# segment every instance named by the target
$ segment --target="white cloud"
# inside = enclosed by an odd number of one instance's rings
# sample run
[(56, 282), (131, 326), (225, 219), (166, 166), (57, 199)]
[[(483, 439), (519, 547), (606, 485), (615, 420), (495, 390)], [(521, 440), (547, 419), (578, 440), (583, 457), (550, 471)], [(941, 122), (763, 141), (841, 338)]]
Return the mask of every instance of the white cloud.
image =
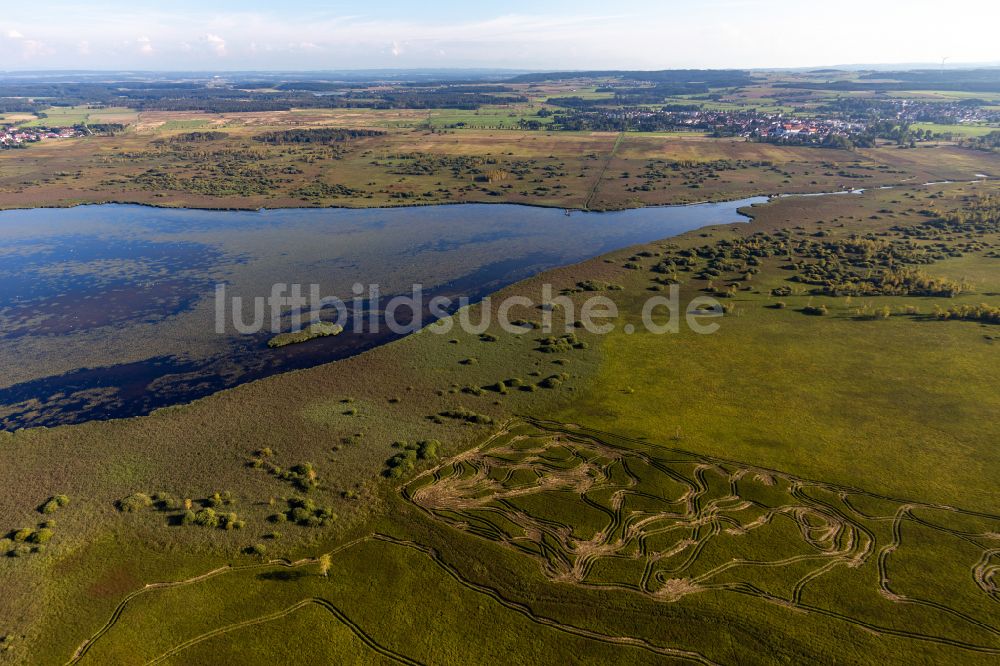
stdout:
[(210, 33), (205, 35), (205, 39), (206, 41), (218, 56), (222, 57), (227, 55), (227, 48), (226, 41), (218, 35)]
[[(293, 1), (284, 10), (224, 11), (205, 1), (202, 10), (130, 8), (122, 4), (120, 10), (97, 16), (82, 4), (73, 3), (30, 25), (31, 40), (9, 24), (0, 28), (0, 61), (35, 58), (38, 67), (74, 67), (83, 54), (89, 66), (114, 68), (149, 67), (172, 69), (211, 67), (204, 56), (224, 57), (227, 69), (309, 69), (336, 63), (336, 67), (494, 66), (524, 68), (632, 68), (805, 66), (851, 62), (937, 62), (946, 54), (952, 62), (996, 61), (994, 21), (982, 20), (955, 30), (943, 30), (925, 17), (935, 11), (930, 0), (911, 0), (913, 6), (905, 14), (864, 0), (841, 0), (839, 12), (866, 16), (866, 20), (852, 24), (852, 33), (804, 29), (798, 3), (791, 0), (712, 0), (702, 3), (651, 2), (619, 3), (608, 12), (595, 9), (597, 2), (583, 2), (575, 14), (553, 13), (539, 2), (534, 13), (497, 13), (482, 19), (429, 11), (426, 18), (373, 8), (364, 16), (310, 12)], [(965, 0), (964, 13), (997, 17), (995, 0)], [(87, 47), (81, 47), (81, 35), (86, 35)]]
[[(11, 55), (25, 61), (31, 61), (49, 56), (56, 52), (43, 41), (35, 39), (30, 39), (18, 30), (14, 29), (9, 29), (4, 32), (4, 36), (14, 44)], [(0, 54), (4, 53), (0, 50)]]
[(49, 56), (55, 53), (54, 49), (41, 41), (30, 39), (24, 39), (20, 41), (21, 45), (21, 57), (25, 60), (32, 60), (37, 58)]

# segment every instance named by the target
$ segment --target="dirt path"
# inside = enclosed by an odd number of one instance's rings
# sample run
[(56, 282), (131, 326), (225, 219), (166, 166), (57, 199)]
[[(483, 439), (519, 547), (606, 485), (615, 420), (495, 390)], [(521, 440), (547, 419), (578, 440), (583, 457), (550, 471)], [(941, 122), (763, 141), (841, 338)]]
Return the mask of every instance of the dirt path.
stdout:
[(591, 210), (591, 205), (595, 197), (615, 155), (624, 137), (624, 131), (618, 134), (612, 148), (589, 193), (584, 205), (584, 210)]

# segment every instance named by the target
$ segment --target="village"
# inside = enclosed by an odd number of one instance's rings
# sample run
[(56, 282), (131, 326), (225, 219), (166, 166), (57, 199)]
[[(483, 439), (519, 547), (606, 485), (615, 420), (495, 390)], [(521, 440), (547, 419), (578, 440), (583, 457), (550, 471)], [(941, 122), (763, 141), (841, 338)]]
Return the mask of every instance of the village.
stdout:
[(27, 144), (45, 140), (73, 138), (83, 136), (86, 131), (75, 127), (61, 128), (27, 127), (8, 126), (0, 128), (0, 149), (6, 149), (23, 147)]
[(644, 108), (617, 108), (585, 112), (558, 112), (555, 121), (563, 129), (598, 129), (620, 131), (687, 131), (709, 132), (716, 136), (741, 137), (750, 140), (774, 141), (821, 142), (837, 136), (845, 138), (865, 133), (869, 124), (861, 120), (821, 117), (806, 117), (781, 113), (766, 113), (754, 110), (659, 110)]
[[(643, 132), (681, 131), (705, 132), (717, 137), (735, 137), (761, 142), (843, 146), (848, 144), (869, 145), (877, 138), (903, 143), (952, 138), (952, 133), (946, 128), (972, 124), (1000, 124), (1000, 112), (969, 103), (946, 104), (921, 102), (907, 99), (865, 100), (841, 99), (812, 110), (798, 109), (793, 112), (766, 112), (754, 109), (719, 110), (694, 107), (602, 107), (598, 105), (555, 111), (552, 128), (564, 130), (636, 131)], [(936, 131), (909, 127), (918, 123), (935, 123), (942, 127)], [(526, 129), (543, 129), (542, 124), (525, 122), (520, 125)]]

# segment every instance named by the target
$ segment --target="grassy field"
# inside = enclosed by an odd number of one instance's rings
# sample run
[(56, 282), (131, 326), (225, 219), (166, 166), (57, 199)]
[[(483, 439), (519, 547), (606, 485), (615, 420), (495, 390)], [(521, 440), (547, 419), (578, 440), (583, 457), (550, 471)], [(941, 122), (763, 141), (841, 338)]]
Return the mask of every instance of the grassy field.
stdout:
[(971, 92), (951, 90), (918, 90), (916, 91), (896, 91), (887, 93), (891, 96), (922, 100), (953, 102), (968, 99), (980, 99), (989, 102), (997, 103), (1000, 102), (1000, 93), (990, 92)]
[(929, 130), (933, 132), (942, 134), (949, 133), (957, 137), (971, 137), (982, 136), (995, 131), (1000, 131), (1000, 127), (984, 125), (946, 125), (935, 123), (915, 123), (912, 129)]
[[(0, 435), (0, 516), (11, 556), (0, 570), (0, 658), (15, 663), (196, 663), (220, 658), (267, 664), (306, 651), (316, 660), (482, 663), (551, 654), (555, 660), (691, 663), (976, 662), (1000, 656), (994, 607), (998, 512), (998, 335), (995, 324), (939, 319), (934, 310), (983, 302), (998, 308), (1000, 227), (987, 196), (1000, 193), (994, 181), (925, 187), (917, 183), (856, 195), (784, 198), (753, 209), (753, 223), (712, 227), (547, 273), (505, 290), (468, 314), (474, 321), (507, 294), (539, 301), (542, 283), (570, 291), (577, 306), (597, 288), (619, 305), (614, 331), (604, 337), (577, 329), (579, 345), (545, 343), (542, 332), (418, 334), (345, 361), (274, 377), (142, 418)], [(669, 282), (679, 283), (681, 304), (698, 295), (716, 296), (727, 308), (714, 335), (630, 333), (648, 296), (662, 295)], [(986, 170), (973, 153), (921, 149), (863, 152), (850, 160), (909, 159), (908, 172)], [(950, 295), (882, 295), (872, 277), (915, 260), (922, 289), (956, 290)], [(609, 156), (618, 137), (577, 135), (533, 148), (540, 157), (572, 145)], [(439, 144), (453, 135), (405, 134), (391, 139), (428, 153), (477, 152), (470, 144)], [(625, 138), (611, 158), (646, 161), (657, 146)], [(674, 151), (699, 149), (729, 159), (754, 144), (670, 144)], [(949, 212), (976, 209), (992, 211), (972, 228)], [(799, 151), (768, 147), (770, 160), (793, 162)], [(538, 308), (516, 306), (510, 317), (539, 322)], [(217, 523), (184, 517), (210, 509)]]
[(96, 108), (88, 106), (75, 106), (71, 107), (51, 107), (45, 110), (46, 118), (36, 118), (22, 124), (27, 127), (42, 126), (50, 126), (63, 127), (80, 124), (118, 123), (127, 124), (135, 122), (138, 114), (132, 109), (117, 107), (108, 107)]

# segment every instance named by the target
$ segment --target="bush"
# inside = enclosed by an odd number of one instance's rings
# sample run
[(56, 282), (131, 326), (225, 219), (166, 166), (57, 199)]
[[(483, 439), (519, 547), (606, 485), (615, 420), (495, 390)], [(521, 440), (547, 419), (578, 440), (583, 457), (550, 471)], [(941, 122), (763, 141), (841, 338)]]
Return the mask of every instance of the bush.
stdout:
[(457, 407), (457, 408), (440, 412), (439, 416), (451, 419), (459, 420), (478, 425), (491, 425), (495, 422), (491, 417), (473, 412), (463, 407)]
[(549, 389), (557, 388), (570, 377), (567, 373), (561, 373), (556, 375), (552, 375), (544, 379), (538, 383), (538, 387)]
[(974, 305), (968, 304), (953, 306), (947, 310), (937, 310), (934, 316), (941, 320), (957, 320), (974, 321), (986, 324), (1000, 324), (1000, 307), (993, 306), (985, 304)]
[(308, 491), (318, 486), (319, 482), (318, 472), (315, 466), (309, 462), (294, 465), (290, 470), (281, 475), (281, 478), (291, 481), (302, 491)]
[(230, 506), (236, 503), (235, 497), (231, 491), (226, 491), (221, 493), (217, 492), (212, 495), (207, 501), (207, 504), (212, 507), (217, 508), (223, 506)]
[(563, 353), (568, 352), (574, 349), (580, 350), (589, 347), (586, 343), (579, 340), (573, 332), (562, 336), (550, 336), (537, 339), (538, 346), (535, 350), (544, 353)]
[(42, 528), (32, 533), (28, 539), (29, 542), (35, 544), (44, 544), (50, 541), (54, 534), (53, 530), (46, 528)]
[(219, 517), (212, 508), (204, 508), (195, 513), (194, 520), (194, 524), (200, 526), (213, 528), (219, 526)]
[(30, 528), (22, 528), (17, 530), (13, 533), (12, 538), (15, 543), (23, 543), (28, 541), (32, 536), (34, 534), (34, 530)]
[(386, 468), (383, 472), (384, 477), (396, 479), (411, 471), (418, 460), (429, 460), (437, 457), (440, 444), (439, 440), (427, 440), (414, 443), (397, 442), (392, 445), (403, 450), (387, 460), (385, 464)]
[(39, 511), (44, 514), (50, 514), (69, 504), (70, 500), (66, 495), (58, 495), (49, 499), (40, 507)]
[(327, 507), (318, 508), (313, 500), (296, 498), (288, 500), (289, 510), (283, 514), (278, 514), (283, 517), (274, 522), (280, 522), (289, 521), (305, 527), (316, 527), (323, 526), (337, 519), (331, 508)]
[(824, 316), (829, 314), (828, 308), (824, 305), (815, 306), (811, 305), (807, 305), (801, 310), (804, 314), (816, 316)]
[(149, 507), (153, 504), (153, 500), (147, 495), (143, 493), (134, 493), (119, 501), (117, 506), (120, 511), (129, 513), (136, 512)]

